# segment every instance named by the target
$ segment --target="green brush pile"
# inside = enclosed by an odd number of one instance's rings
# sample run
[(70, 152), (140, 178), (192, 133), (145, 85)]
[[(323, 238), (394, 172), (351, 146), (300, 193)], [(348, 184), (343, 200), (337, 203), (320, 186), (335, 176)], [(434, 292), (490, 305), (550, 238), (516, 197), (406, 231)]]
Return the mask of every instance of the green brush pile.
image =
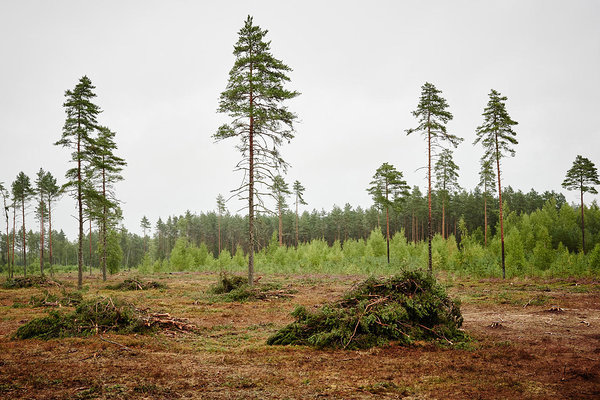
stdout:
[(348, 293), (339, 301), (325, 305), (313, 312), (299, 305), (292, 314), (296, 321), (279, 330), (267, 340), (269, 345), (306, 345), (322, 348), (362, 349), (386, 344), (391, 341), (407, 344), (422, 340), (453, 344), (453, 341), (465, 341), (468, 337), (460, 330), (463, 320), (458, 303), (451, 300), (447, 295), (443, 287), (437, 284), (434, 277), (426, 273), (418, 271), (406, 271), (401, 274), (387, 279), (369, 278)]

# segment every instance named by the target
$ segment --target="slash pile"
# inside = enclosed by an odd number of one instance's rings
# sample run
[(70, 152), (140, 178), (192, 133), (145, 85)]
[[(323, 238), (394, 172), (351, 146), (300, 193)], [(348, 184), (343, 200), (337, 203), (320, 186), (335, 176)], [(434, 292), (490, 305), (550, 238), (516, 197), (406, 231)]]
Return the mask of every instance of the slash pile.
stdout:
[(463, 320), (458, 303), (448, 297), (443, 287), (436, 283), (435, 278), (429, 274), (418, 271), (406, 271), (401, 274), (387, 279), (370, 278), (358, 285), (339, 300), (325, 305), (313, 312), (299, 305), (292, 314), (295, 321), (281, 329), (268, 339), (268, 345), (308, 345), (320, 348), (367, 348), (386, 344), (391, 341), (407, 344), (420, 340), (435, 341), (451, 345), (455, 341), (465, 341), (468, 337), (460, 330)]

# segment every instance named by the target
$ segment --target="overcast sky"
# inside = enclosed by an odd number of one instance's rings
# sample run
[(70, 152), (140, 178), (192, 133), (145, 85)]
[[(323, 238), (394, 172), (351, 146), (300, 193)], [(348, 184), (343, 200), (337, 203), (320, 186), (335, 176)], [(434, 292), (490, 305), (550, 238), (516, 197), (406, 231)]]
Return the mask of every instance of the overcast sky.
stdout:
[[(425, 172), (417, 169), (426, 164), (425, 141), (419, 135), (406, 136), (405, 130), (418, 125), (411, 113), (417, 104), (421, 86), (428, 80), (442, 91), (454, 116), (447, 130), (465, 139), (454, 154), (460, 169), (460, 184), (471, 191), (477, 183), (481, 148), (471, 146), (492, 87), (508, 97), (507, 110), (518, 123), (516, 157), (503, 159), (503, 184), (520, 190), (563, 191), (569, 201), (578, 201), (577, 193), (564, 191), (560, 184), (578, 153), (600, 165), (600, 1), (347, 1), (61, 1), (0, 0), (0, 180), (9, 186), (21, 170), (32, 178), (41, 166), (63, 181), (70, 157), (69, 150), (52, 145), (60, 138), (64, 119), (64, 90), (72, 89), (84, 74), (97, 86), (95, 103), (104, 109), (98, 121), (117, 133), (118, 154), (128, 162), (116, 195), (123, 201), (124, 223), (130, 231), (141, 233), (140, 220), (145, 214), (155, 226), (158, 217), (215, 209), (215, 198), (238, 186), (243, 176), (232, 171), (239, 158), (233, 139), (214, 144), (211, 136), (227, 117), (216, 113), (220, 93), (225, 89), (238, 33), (247, 15), (254, 16), (254, 23), (268, 30), (274, 56), (293, 68), (289, 88), (303, 93), (288, 106), (300, 116), (295, 139), (281, 149), (285, 159), (292, 164), (286, 181), (300, 180), (306, 188), (307, 209), (330, 209), (335, 204), (367, 207), (373, 204), (365, 189), (377, 167), (387, 161), (403, 172), (408, 183), (425, 189)], [(75, 201), (66, 197), (58, 204), (53, 223), (75, 239)], [(232, 200), (227, 207), (235, 212), (241, 204)], [(35, 226), (31, 212), (27, 224)], [(600, 197), (587, 195), (587, 202)]]

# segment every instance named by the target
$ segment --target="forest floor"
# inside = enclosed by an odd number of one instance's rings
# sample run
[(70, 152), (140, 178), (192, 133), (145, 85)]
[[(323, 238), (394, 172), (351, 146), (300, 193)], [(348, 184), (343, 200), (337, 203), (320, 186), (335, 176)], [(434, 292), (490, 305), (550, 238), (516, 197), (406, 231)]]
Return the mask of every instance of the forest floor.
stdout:
[[(106, 284), (97, 276), (85, 277), (84, 298), (98, 295), (124, 299), (140, 307), (188, 319), (199, 328), (195, 333), (168, 330), (146, 335), (121, 335), (109, 333), (81, 338), (42, 340), (16, 340), (11, 337), (24, 322), (46, 314), (48, 307), (34, 307), (29, 303), (31, 296), (59, 288), (0, 289), (0, 399), (296, 399), (328, 398), (333, 399), (513, 399), (600, 398), (600, 283), (590, 280), (507, 280), (440, 277), (452, 297), (462, 300), (463, 327), (473, 339), (469, 344), (454, 348), (425, 343), (404, 347), (394, 344), (362, 351), (321, 350), (300, 346), (269, 346), (265, 344), (267, 338), (292, 320), (290, 313), (297, 304), (313, 307), (335, 299), (365, 277), (316, 275), (265, 275), (260, 283), (270, 283), (277, 289), (266, 299), (241, 303), (223, 301), (222, 297), (206, 293), (208, 287), (217, 281), (217, 273), (180, 273), (145, 276), (143, 280), (157, 280), (168, 288), (126, 292), (106, 289), (106, 285), (120, 282), (133, 275), (123, 273), (111, 277)], [(69, 290), (74, 290), (76, 274), (58, 276)]]

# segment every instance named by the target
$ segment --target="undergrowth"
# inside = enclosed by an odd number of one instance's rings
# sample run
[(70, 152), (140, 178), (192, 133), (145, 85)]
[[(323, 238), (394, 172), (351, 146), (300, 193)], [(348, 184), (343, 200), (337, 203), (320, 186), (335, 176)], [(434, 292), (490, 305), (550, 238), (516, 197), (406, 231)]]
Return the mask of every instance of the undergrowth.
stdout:
[(392, 340), (406, 345), (418, 340), (436, 341), (442, 343), (451, 344), (468, 340), (466, 334), (460, 330), (463, 320), (458, 303), (451, 300), (441, 285), (437, 284), (434, 277), (421, 271), (405, 271), (399, 275), (386, 279), (369, 278), (349, 292), (336, 302), (327, 304), (313, 312), (300, 305), (292, 313), (296, 320), (280, 330), (267, 340), (269, 345), (308, 345), (320, 348), (347, 348), (351, 349), (366, 348), (387, 344)]

